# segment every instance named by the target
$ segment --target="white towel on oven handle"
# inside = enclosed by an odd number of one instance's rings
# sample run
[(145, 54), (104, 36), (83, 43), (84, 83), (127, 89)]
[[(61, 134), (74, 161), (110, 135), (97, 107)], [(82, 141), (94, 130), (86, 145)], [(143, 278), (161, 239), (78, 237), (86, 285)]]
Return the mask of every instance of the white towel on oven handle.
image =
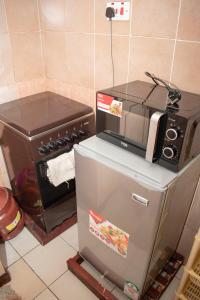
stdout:
[(74, 178), (75, 178), (75, 169), (74, 154), (74, 150), (71, 150), (70, 152), (62, 154), (55, 158), (48, 161), (47, 162), (47, 176), (50, 182), (56, 187), (61, 184), (61, 183), (66, 182)]

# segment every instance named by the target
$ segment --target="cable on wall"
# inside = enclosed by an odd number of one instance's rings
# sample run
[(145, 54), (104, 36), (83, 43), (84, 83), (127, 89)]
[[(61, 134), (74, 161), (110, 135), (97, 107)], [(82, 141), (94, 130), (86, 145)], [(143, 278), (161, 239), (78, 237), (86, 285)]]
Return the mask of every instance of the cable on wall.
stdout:
[(110, 21), (110, 43), (111, 55), (112, 71), (112, 84), (114, 88), (115, 78), (115, 71), (114, 66), (113, 51), (113, 36), (112, 32), (113, 34), (112, 25), (112, 18)]
[(113, 35), (112, 22), (112, 18), (115, 17), (115, 13), (113, 8), (111, 7), (107, 7), (106, 12), (106, 17), (109, 18), (110, 24), (110, 44), (111, 54), (110, 52), (111, 56), (112, 70), (112, 84), (114, 88), (115, 80), (115, 70), (114, 66), (113, 51)]

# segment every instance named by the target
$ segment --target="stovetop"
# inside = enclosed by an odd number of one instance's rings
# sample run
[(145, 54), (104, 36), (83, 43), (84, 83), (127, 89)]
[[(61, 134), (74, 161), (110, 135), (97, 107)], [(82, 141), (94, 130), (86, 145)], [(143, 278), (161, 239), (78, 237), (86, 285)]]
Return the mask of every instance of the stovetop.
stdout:
[(21, 132), (22, 133), (30, 137), (37, 134), (44, 132), (50, 129), (66, 123), (87, 114), (92, 113), (92, 108), (86, 105), (82, 104), (78, 102), (51, 92), (45, 92), (37, 94), (6, 103), (0, 105), (0, 120)]

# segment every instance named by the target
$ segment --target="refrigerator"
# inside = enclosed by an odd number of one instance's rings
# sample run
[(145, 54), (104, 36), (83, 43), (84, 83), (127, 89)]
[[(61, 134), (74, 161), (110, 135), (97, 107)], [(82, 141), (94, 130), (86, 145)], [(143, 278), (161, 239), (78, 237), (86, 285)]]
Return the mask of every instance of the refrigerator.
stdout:
[(77, 201), (79, 251), (80, 255), (91, 264), (106, 277), (123, 290), (132, 299), (140, 299), (167, 261), (177, 248), (196, 188), (200, 171), (200, 155), (178, 173), (174, 173), (160, 166), (153, 164), (134, 154), (124, 150), (108, 142), (94, 136), (74, 146), (75, 154), (76, 187)]

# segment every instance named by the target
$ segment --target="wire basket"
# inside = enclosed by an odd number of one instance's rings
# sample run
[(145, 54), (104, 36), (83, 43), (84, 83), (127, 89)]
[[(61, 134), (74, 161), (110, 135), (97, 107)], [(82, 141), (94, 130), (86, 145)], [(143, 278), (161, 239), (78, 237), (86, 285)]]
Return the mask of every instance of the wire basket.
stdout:
[(200, 279), (200, 250), (199, 252), (196, 257), (196, 258), (192, 267), (193, 272), (198, 276), (199, 276)]
[(189, 258), (185, 268), (184, 267), (184, 272), (178, 289), (176, 293), (175, 300), (200, 300), (200, 228), (198, 232), (198, 233), (195, 237), (195, 239)]
[(182, 292), (182, 295), (188, 300), (199, 300), (200, 298), (200, 285), (197, 285), (195, 279), (197, 279), (191, 276), (189, 276), (187, 281), (186, 282), (185, 286)]
[(194, 271), (190, 271), (189, 274), (190, 272), (190, 279), (194, 284), (200, 288), (200, 277), (195, 274)]

